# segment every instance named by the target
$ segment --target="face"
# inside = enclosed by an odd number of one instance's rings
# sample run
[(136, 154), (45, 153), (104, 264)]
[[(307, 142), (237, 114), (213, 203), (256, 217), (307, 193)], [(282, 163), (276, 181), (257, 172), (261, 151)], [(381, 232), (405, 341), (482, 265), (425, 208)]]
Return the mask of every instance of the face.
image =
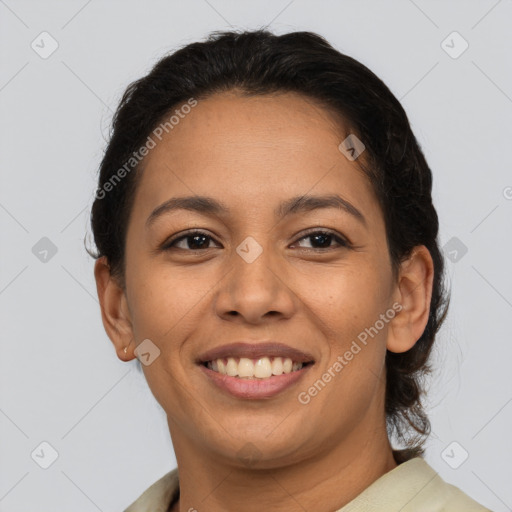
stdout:
[[(130, 217), (126, 243), (126, 308), (135, 345), (149, 338), (161, 353), (142, 369), (152, 392), (167, 414), (173, 443), (190, 444), (204, 455), (236, 462), (247, 443), (258, 452), (259, 465), (269, 467), (321, 453), (351, 438), (354, 446), (384, 424), (384, 360), (397, 296), (388, 253), (383, 216), (371, 186), (355, 162), (348, 160), (337, 147), (346, 137), (339, 122), (315, 102), (292, 93), (245, 98), (231, 91), (202, 100), (148, 153)], [(272, 340), (308, 354), (314, 362), (302, 369), (299, 378), (272, 396), (242, 397), (220, 387), (197, 361), (203, 352), (238, 341), (256, 344)], [(168, 200), (188, 196), (205, 196), (227, 208), (214, 212), (178, 208), (152, 213)], [(336, 195), (351, 206), (285, 209), (281, 207), (304, 194), (316, 198)]]

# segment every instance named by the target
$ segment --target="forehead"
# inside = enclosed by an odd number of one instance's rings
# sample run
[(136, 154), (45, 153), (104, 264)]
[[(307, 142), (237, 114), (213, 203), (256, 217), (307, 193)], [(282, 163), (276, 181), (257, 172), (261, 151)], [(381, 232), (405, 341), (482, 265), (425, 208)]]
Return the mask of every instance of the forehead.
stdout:
[[(258, 148), (272, 148), (269, 158), (276, 156), (279, 151), (284, 152), (294, 151), (311, 152), (318, 144), (320, 138), (328, 137), (331, 143), (339, 141), (341, 134), (341, 119), (337, 120), (333, 114), (321, 106), (317, 101), (295, 93), (281, 93), (253, 96), (244, 96), (234, 91), (230, 91), (201, 100), (179, 122), (170, 132), (164, 135), (166, 148), (173, 151), (176, 155), (193, 157), (189, 150), (194, 149), (194, 157), (208, 155), (212, 157), (219, 153), (224, 158), (229, 155), (236, 159), (238, 149), (253, 147), (255, 153)], [(325, 151), (320, 146), (317, 151)]]
[(215, 195), (224, 202), (247, 210), (263, 208), (267, 202), (271, 208), (285, 197), (309, 193), (337, 193), (364, 209), (370, 210), (376, 207), (372, 187), (355, 162), (350, 162), (337, 148), (347, 134), (339, 117), (334, 115), (314, 100), (295, 93), (282, 93), (269, 95), (246, 97), (234, 92), (214, 95), (197, 103), (187, 114), (182, 114), (176, 124), (158, 140), (143, 163), (143, 174), (137, 191), (136, 202), (147, 210), (175, 195)]

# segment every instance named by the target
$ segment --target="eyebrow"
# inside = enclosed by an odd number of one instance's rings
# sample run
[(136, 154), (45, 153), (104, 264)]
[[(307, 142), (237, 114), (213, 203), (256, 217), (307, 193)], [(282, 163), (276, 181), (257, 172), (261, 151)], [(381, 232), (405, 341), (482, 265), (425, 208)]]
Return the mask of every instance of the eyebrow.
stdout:
[[(361, 212), (347, 200), (335, 194), (318, 196), (306, 195), (293, 197), (283, 202), (275, 209), (274, 213), (277, 218), (281, 219), (289, 215), (304, 212), (327, 208), (336, 208), (349, 214), (355, 218), (367, 228), (367, 221)], [(206, 215), (219, 216), (230, 213), (231, 210), (223, 203), (211, 197), (205, 196), (183, 196), (169, 199), (154, 209), (147, 219), (146, 224), (147, 228), (159, 217), (166, 213), (182, 209), (195, 212)]]

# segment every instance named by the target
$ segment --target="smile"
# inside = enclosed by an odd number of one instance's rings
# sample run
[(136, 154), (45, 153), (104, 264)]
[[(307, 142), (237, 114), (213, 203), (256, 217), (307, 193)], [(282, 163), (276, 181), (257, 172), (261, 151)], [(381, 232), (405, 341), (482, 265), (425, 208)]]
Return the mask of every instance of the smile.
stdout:
[(222, 375), (226, 375), (243, 379), (267, 379), (273, 376), (278, 376), (300, 370), (305, 366), (313, 362), (296, 362), (289, 358), (264, 356), (264, 357), (253, 359), (243, 357), (239, 358), (235, 357), (220, 358), (202, 363), (209, 369)]
[[(210, 383), (222, 392), (239, 399), (269, 399), (289, 388), (300, 380), (313, 367), (315, 363), (296, 363), (295, 368), (292, 360), (275, 361), (282, 358), (275, 357), (270, 364), (275, 364), (277, 369), (282, 363), (282, 373), (278, 375), (271, 375), (267, 377), (256, 377), (254, 373), (261, 375), (258, 363), (262, 358), (255, 361), (248, 359), (251, 364), (244, 363), (243, 358), (238, 363), (234, 358), (229, 367), (233, 374), (236, 369), (237, 375), (233, 376), (220, 372), (218, 360), (210, 361), (197, 365)], [(251, 375), (238, 375), (239, 368), (242, 364), (242, 374), (251, 372)], [(224, 369), (227, 373), (228, 362), (230, 358), (226, 361), (222, 360), (224, 364)], [(268, 365), (264, 362), (265, 375), (269, 374)], [(210, 368), (217, 363), (217, 370)]]

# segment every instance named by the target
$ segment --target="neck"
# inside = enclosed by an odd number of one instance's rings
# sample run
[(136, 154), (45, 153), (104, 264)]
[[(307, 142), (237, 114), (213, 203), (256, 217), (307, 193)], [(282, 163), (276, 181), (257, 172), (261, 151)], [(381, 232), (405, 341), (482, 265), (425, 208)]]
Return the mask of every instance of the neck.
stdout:
[(176, 429), (170, 428), (179, 468), (180, 498), (172, 512), (206, 509), (210, 512), (221, 512), (227, 510), (239, 510), (242, 502), (244, 511), (255, 512), (262, 510), (286, 510), (292, 512), (302, 512), (307, 509), (319, 512), (331, 512), (339, 509), (351, 501), (376, 480), (397, 466), (386, 432), (385, 424), (375, 430), (375, 423), (369, 422), (367, 428), (361, 425), (341, 442), (334, 443), (321, 452), (303, 454), (303, 458), (285, 466), (258, 468), (247, 468), (205, 453), (204, 447), (198, 447), (197, 443), (181, 433), (176, 437)]

